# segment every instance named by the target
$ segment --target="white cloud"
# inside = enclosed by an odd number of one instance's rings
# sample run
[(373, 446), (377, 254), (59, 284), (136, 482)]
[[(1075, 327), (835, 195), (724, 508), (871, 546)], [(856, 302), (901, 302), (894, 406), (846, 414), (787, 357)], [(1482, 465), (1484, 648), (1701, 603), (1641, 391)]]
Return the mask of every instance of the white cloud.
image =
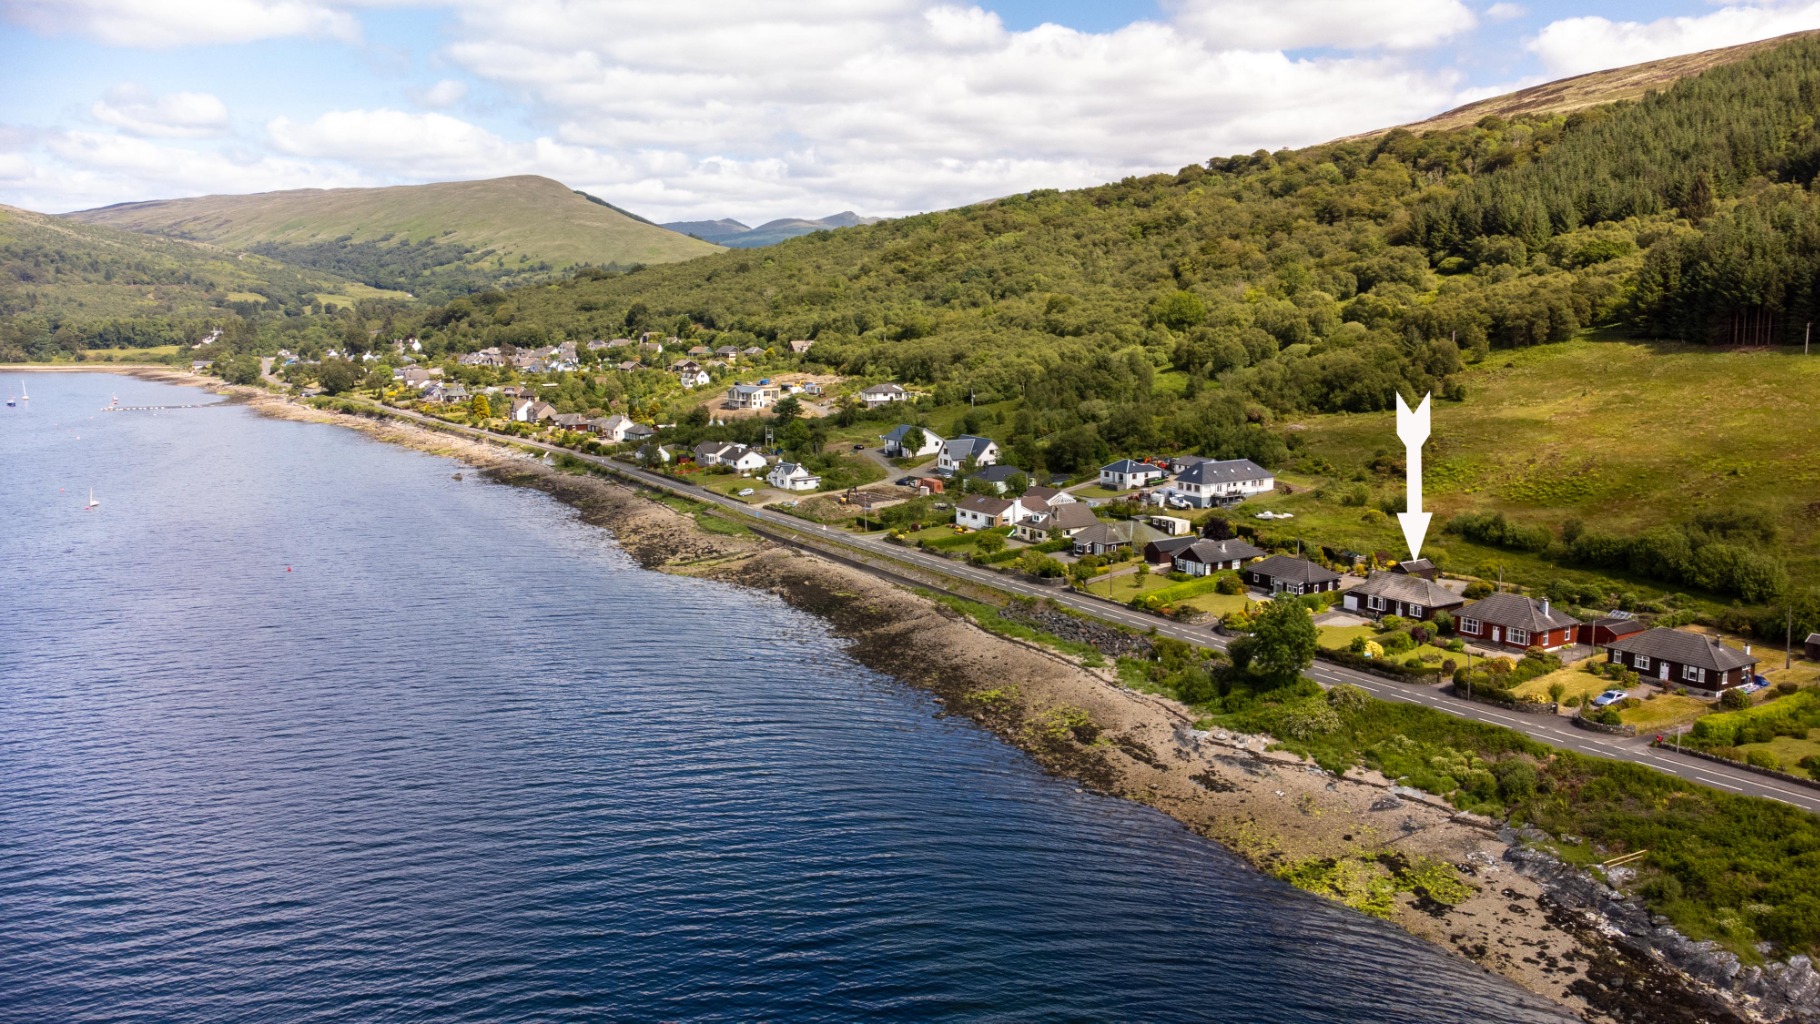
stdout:
[(1500, 2), (1493, 4), (1485, 10), (1485, 16), (1489, 21), (1506, 21), (1521, 17), (1528, 13), (1527, 8), (1517, 3)]
[(458, 103), (465, 98), (468, 92), (468, 86), (462, 81), (451, 79), (444, 79), (417, 95), (418, 101), (425, 106), (438, 109), (448, 108)]
[(343, 9), (304, 0), (63, 0), (0, 0), (0, 9), (6, 19), (45, 34), (81, 34), (112, 46), (158, 49), (201, 44), (238, 43), (289, 36), (320, 37), (352, 42), (360, 37), (358, 21)]
[(1546, 25), (1529, 46), (1553, 75), (1560, 76), (1613, 68), (1685, 53), (1734, 45), (1807, 29), (1820, 28), (1820, 2), (1732, 4), (1698, 17), (1668, 17), (1647, 22), (1619, 21), (1593, 16), (1564, 19)]
[(16, 167), (0, 167), (0, 182), (8, 191), (7, 201), (36, 211), (59, 212), (134, 199), (161, 198), (209, 194), (234, 194), (304, 187), (340, 187), (378, 183), (369, 175), (346, 167), (280, 157), (243, 147), (150, 140), (116, 133), (70, 130), (38, 140), (39, 152), (31, 156), (32, 172), (21, 175)]
[(1250, 0), (1167, 0), (1166, 5), (1179, 25), (1220, 46), (1247, 49), (1297, 49), (1313, 47), (1413, 49), (1429, 46), (1474, 27), (1474, 13), (1458, 0), (1277, 0), (1268, 4)]
[(206, 93), (180, 92), (154, 96), (136, 83), (122, 83), (109, 91), (105, 99), (94, 104), (90, 112), (97, 120), (140, 136), (174, 138), (201, 138), (225, 134), (229, 127), (228, 110), (219, 97)]

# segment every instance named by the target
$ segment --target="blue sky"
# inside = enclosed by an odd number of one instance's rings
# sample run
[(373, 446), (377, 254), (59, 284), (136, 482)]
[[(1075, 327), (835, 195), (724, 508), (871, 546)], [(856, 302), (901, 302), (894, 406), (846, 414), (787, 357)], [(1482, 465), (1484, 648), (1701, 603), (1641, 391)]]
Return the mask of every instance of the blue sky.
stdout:
[(768, 0), (741, 5), (673, 0), (0, 0), (0, 202), (49, 211), (176, 195), (383, 184), (544, 173), (656, 218), (818, 216), (844, 209), (895, 215), (1039, 187), (1069, 187), (1175, 167), (1219, 154), (1308, 143), (1426, 116), (1468, 100), (1561, 76), (1820, 26), (1820, 0), (1493, 3), (1486, 0), (1160, 0), (1127, 3), (996, 0), (980, 6), (919, 0)]

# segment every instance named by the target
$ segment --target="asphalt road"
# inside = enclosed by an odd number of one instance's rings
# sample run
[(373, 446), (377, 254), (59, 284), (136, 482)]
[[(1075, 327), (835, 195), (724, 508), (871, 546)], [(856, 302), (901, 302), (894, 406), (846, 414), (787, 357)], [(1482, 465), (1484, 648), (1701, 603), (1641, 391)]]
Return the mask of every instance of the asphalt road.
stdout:
[[(823, 546), (842, 553), (864, 552), (943, 576), (1063, 605), (1095, 618), (1224, 651), (1227, 641), (1207, 628), (1175, 623), (1088, 595), (1034, 583), (875, 538), (834, 531), (779, 512), (754, 506), (604, 457), (585, 455), (560, 447), (445, 422), (410, 411), (375, 406), (387, 413), (441, 430), (526, 446), (579, 458), (656, 488), (722, 507), (740, 517), (758, 520), (801, 538), (810, 546)], [(1810, 790), (1748, 771), (1652, 748), (1648, 736), (1633, 739), (1577, 729), (1565, 717), (1521, 714), (1452, 697), (1440, 687), (1403, 683), (1318, 661), (1307, 674), (1326, 686), (1349, 682), (1381, 699), (1421, 704), (1468, 719), (1511, 728), (1544, 743), (1593, 756), (1635, 762), (1702, 785), (1777, 800), (1820, 814), (1820, 790)]]

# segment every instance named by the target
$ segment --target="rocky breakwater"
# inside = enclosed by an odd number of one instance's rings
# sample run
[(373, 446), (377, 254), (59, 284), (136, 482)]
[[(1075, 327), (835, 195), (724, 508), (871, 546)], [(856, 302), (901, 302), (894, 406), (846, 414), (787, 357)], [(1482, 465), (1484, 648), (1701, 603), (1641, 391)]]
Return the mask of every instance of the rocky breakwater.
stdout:
[(1062, 639), (1090, 646), (1109, 657), (1129, 657), (1147, 660), (1154, 656), (1154, 645), (1149, 637), (1083, 618), (1045, 602), (1019, 600), (1009, 603), (1000, 613), (1002, 617), (1037, 629)]

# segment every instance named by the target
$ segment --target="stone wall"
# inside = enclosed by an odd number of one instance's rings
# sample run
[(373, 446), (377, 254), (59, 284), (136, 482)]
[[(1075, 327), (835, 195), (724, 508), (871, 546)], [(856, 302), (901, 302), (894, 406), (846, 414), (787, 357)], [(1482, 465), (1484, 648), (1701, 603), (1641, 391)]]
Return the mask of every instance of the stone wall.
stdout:
[(1154, 649), (1149, 637), (1069, 614), (1046, 604), (1014, 602), (1001, 610), (1001, 616), (1066, 640), (1092, 646), (1108, 657), (1130, 657), (1147, 660), (1154, 656)]

